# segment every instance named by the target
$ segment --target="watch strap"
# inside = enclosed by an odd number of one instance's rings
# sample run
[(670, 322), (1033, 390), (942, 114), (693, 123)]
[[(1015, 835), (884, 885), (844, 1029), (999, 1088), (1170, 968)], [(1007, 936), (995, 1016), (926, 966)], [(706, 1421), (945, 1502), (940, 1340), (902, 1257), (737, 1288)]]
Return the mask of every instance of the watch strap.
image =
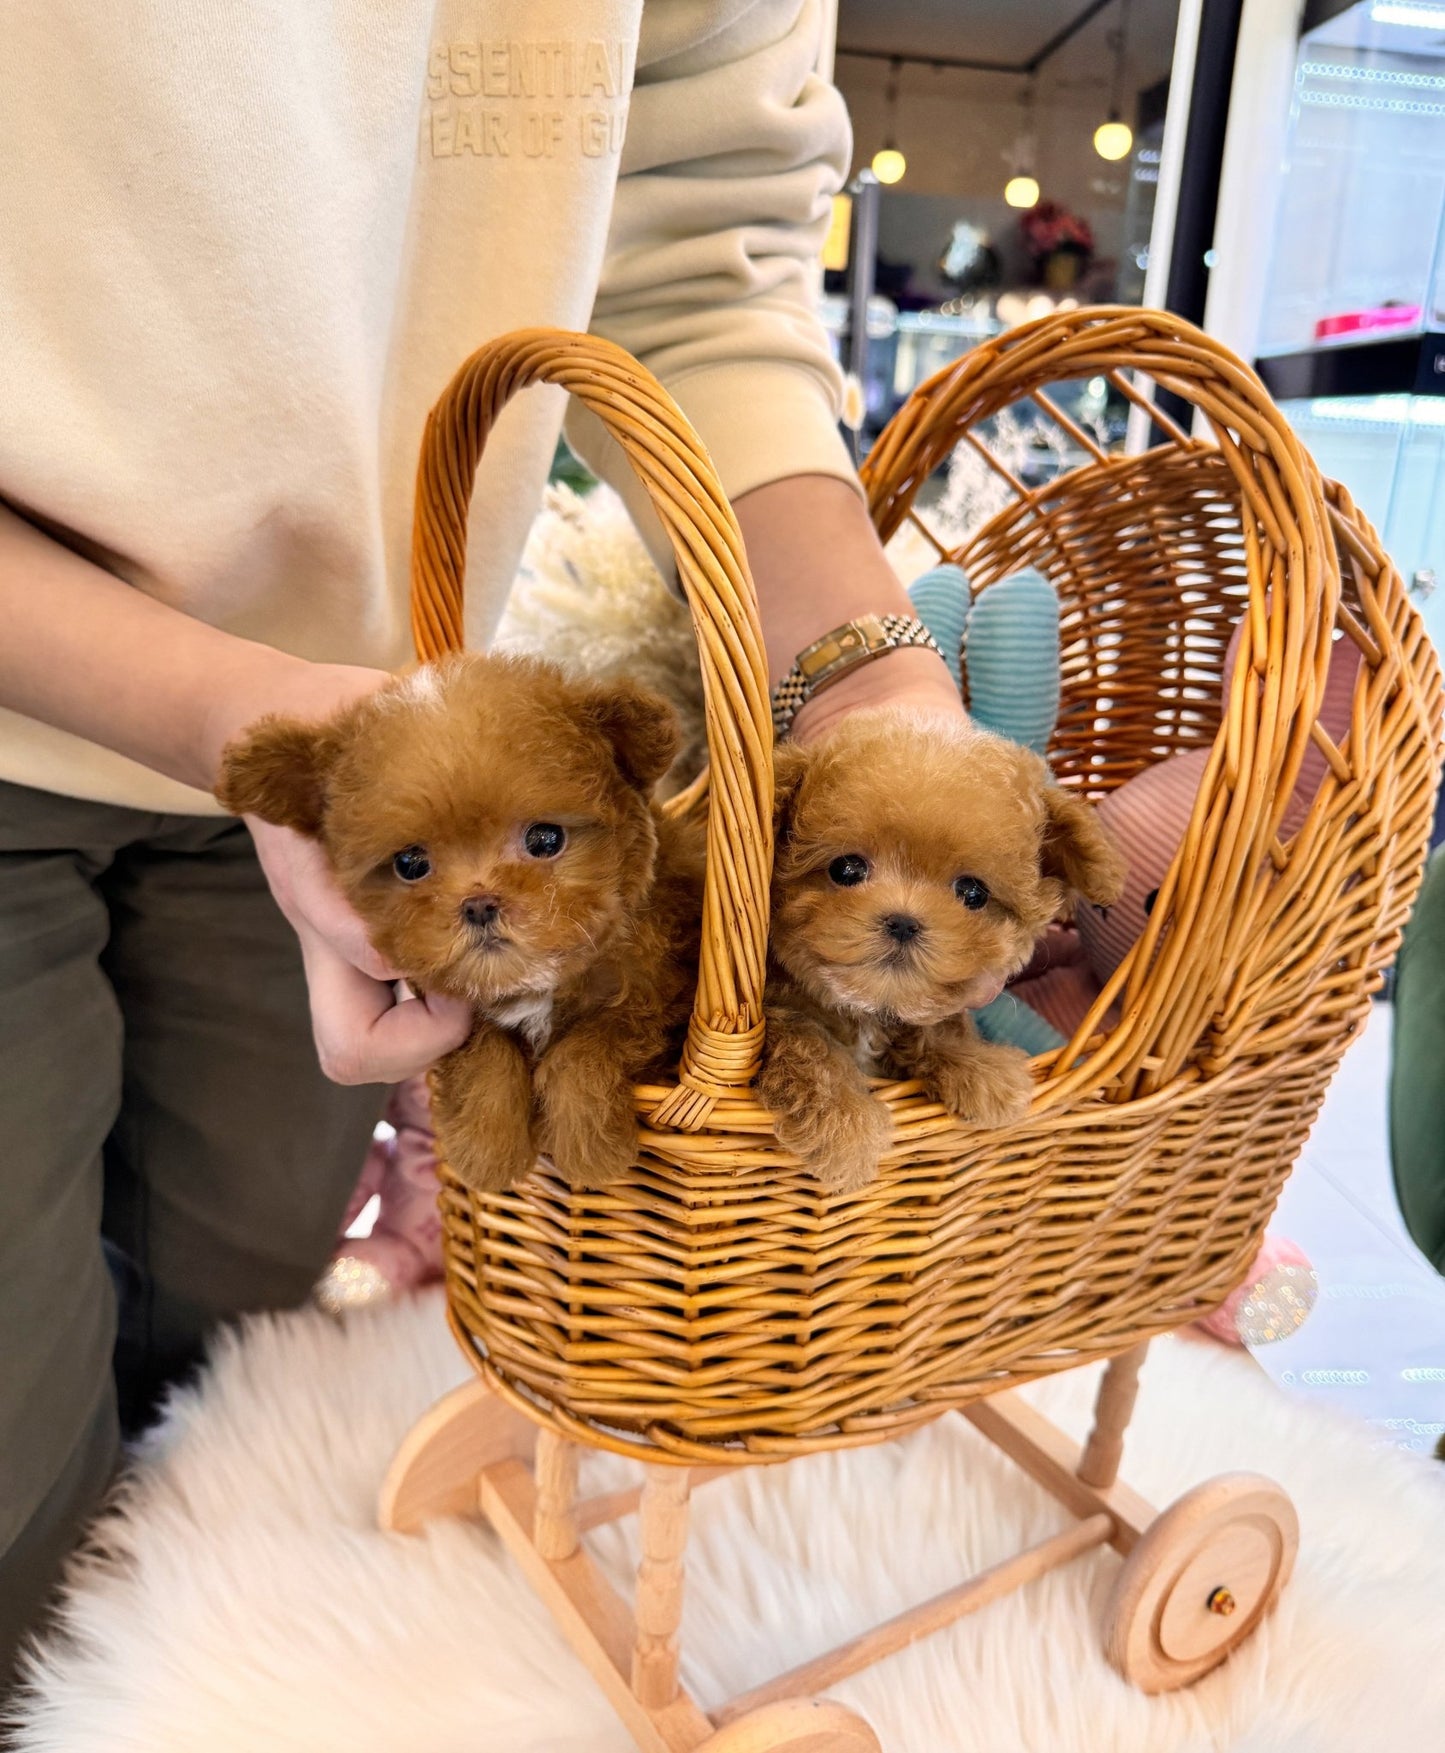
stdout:
[(915, 618), (897, 614), (861, 616), (830, 631), (801, 651), (790, 670), (772, 691), (772, 704), (775, 735), (781, 741), (789, 732), (796, 714), (806, 702), (856, 668), (896, 649), (913, 646), (931, 649), (941, 657), (942, 652), (926, 626)]

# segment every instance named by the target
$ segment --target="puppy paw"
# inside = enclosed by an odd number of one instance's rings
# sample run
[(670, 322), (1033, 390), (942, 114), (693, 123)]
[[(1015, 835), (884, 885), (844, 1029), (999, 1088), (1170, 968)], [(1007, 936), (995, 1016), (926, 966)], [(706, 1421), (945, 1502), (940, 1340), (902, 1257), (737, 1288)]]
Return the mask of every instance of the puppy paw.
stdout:
[(442, 1159), (453, 1173), (473, 1192), (486, 1193), (502, 1191), (524, 1178), (535, 1166), (536, 1154), (527, 1128), (482, 1127), (464, 1120), (444, 1124), (439, 1118), (436, 1123), (436, 1133)]
[(799, 1077), (798, 1068), (779, 1055), (766, 1067), (759, 1081), (759, 1097), (774, 1113), (778, 1141), (832, 1192), (853, 1192), (873, 1181), (892, 1136), (892, 1121), (886, 1108), (875, 1099), (853, 1065), (844, 1061), (847, 1075), (833, 1074), (830, 1066), (814, 1063), (811, 1076)]
[(432, 1117), (440, 1155), (454, 1174), (474, 1192), (500, 1192), (532, 1171), (536, 1155), (531, 1126), (531, 1082), (527, 1066), (513, 1044), (497, 1033), (482, 1032), (438, 1064), (433, 1087)]
[(598, 1088), (560, 1074), (544, 1062), (538, 1072), (537, 1085), (541, 1107), (540, 1142), (559, 1174), (576, 1189), (599, 1189), (616, 1180), (633, 1168), (638, 1154), (638, 1131), (630, 1083)]
[(799, 1127), (791, 1118), (779, 1116), (778, 1141), (797, 1154), (830, 1192), (850, 1194), (872, 1183), (877, 1177), (880, 1161), (892, 1138), (892, 1122), (887, 1109), (869, 1094), (859, 1098), (849, 1095), (820, 1123), (814, 1120)]
[(937, 1068), (931, 1080), (934, 1095), (960, 1120), (984, 1128), (1001, 1128), (1022, 1120), (1033, 1098), (1034, 1084), (1027, 1054), (1014, 1047), (979, 1042), (965, 1055)]

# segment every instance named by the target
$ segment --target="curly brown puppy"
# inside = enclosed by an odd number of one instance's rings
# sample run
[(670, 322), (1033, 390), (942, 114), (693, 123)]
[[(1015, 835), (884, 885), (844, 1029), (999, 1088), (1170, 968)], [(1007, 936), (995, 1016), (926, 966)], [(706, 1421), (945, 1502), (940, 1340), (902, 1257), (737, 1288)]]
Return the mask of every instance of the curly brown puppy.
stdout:
[(217, 795), (225, 807), (316, 837), (372, 941), (415, 989), (457, 996), (476, 1006), (477, 1024), (468, 1042), (437, 1065), (433, 1119), (447, 1160), (463, 1181), (480, 1190), (503, 1187), (531, 1170), (540, 1149), (573, 1185), (598, 1187), (626, 1171), (638, 1149), (632, 1083), (676, 1060), (695, 983), (703, 853), (700, 829), (662, 817), (651, 801), (652, 787), (677, 754), (678, 729), (670, 706), (636, 685), (582, 683), (538, 659), (466, 656), (418, 669), (320, 724), (265, 719), (227, 751)]
[(1036, 754), (970, 724), (884, 711), (851, 715), (818, 747), (781, 746), (775, 753), (777, 836), (761, 1097), (777, 1116), (779, 1139), (833, 1190), (854, 1189), (872, 1180), (891, 1131), (886, 1109), (871, 1096), (864, 1072), (922, 1081), (931, 1094), (963, 1121), (996, 1128), (1021, 1118), (1033, 1091), (1026, 1054), (1015, 1048), (983, 1042), (969, 1012), (990, 1001), (1026, 962), (1045, 926), (1065, 912), (1071, 891), (1107, 906), (1121, 892), (1124, 864), (1086, 801), (1054, 783)]

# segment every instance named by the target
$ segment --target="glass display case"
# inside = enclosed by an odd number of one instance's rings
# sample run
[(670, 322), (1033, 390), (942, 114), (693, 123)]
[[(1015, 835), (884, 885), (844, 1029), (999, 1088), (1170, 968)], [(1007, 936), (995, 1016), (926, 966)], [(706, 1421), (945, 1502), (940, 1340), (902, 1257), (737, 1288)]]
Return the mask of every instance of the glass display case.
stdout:
[(1437, 645), (1445, 647), (1445, 596), (1435, 597), (1436, 578), (1445, 584), (1445, 398), (1388, 394), (1353, 397), (1324, 397), (1282, 401), (1281, 406), (1325, 474), (1344, 483), (1380, 532), (1386, 547), (1414, 594)]
[(1000, 332), (1003, 324), (986, 313), (954, 314), (946, 310), (899, 313), (897, 321), (898, 342), (894, 365), (893, 394), (895, 405), (900, 407), (916, 387), (974, 347), (980, 341)]
[(1439, 291), (1442, 219), (1445, 215), (1445, 6), (1401, 0), (1360, 0), (1300, 38), (1275, 248), (1261, 326), (1260, 352), (1266, 356), (1336, 354), (1417, 337), (1445, 323)]
[[(876, 435), (918, 385), (986, 338), (999, 332), (1003, 324), (988, 313), (954, 314), (943, 311), (900, 312), (891, 300), (875, 294), (868, 302), (868, 343), (863, 388), (866, 431)], [(819, 312), (836, 358), (843, 363), (849, 310), (846, 298), (825, 294), (819, 302)]]
[(1445, 580), (1445, 520), (1441, 499), (1445, 436), (1445, 5), (1419, 0), (1363, 0), (1345, 5), (1312, 0), (1298, 46), (1286, 158), (1260, 328), (1259, 370), (1324, 470), (1344, 483), (1376, 526), (1408, 582), (1413, 581), (1435, 640), (1445, 645), (1445, 593), (1427, 600), (1437, 574)]

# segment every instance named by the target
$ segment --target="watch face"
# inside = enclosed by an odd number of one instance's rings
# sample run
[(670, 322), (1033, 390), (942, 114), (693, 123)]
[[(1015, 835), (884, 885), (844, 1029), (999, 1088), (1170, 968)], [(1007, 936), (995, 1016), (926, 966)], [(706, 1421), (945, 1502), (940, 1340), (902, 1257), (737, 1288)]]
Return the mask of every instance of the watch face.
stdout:
[(862, 636), (853, 626), (845, 626), (827, 635), (799, 657), (798, 666), (806, 678), (811, 679), (825, 672), (851, 651), (861, 648)]
[(888, 635), (879, 617), (868, 615), (849, 623), (826, 635), (799, 655), (796, 665), (806, 680), (812, 681), (838, 665), (849, 666), (863, 656), (876, 652), (889, 644)]

